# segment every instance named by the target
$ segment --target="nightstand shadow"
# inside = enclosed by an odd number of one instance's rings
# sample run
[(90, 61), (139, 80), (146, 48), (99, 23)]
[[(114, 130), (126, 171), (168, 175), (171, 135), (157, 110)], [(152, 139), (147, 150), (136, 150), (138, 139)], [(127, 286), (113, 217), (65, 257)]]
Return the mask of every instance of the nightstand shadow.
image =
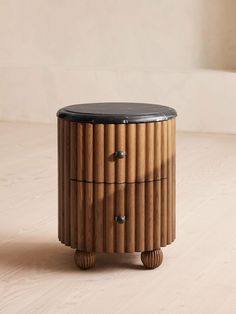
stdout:
[[(74, 250), (69, 247), (64, 246), (56, 242), (9, 242), (0, 245), (0, 267), (1, 271), (11, 271), (15, 269), (28, 270), (59, 272), (80, 272), (81, 270), (77, 268), (74, 262)], [(97, 254), (96, 266), (90, 270), (82, 271), (83, 272), (91, 272), (96, 273), (116, 270), (133, 269), (143, 269), (145, 268), (141, 265), (140, 254), (136, 253), (132, 254), (128, 253), (124, 254), (107, 254), (103, 253), (101, 254)]]

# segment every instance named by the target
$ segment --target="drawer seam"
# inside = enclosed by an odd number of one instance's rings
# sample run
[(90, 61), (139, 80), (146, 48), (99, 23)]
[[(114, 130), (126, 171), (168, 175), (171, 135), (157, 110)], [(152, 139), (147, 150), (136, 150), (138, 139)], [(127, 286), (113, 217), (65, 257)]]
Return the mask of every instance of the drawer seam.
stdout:
[(70, 181), (84, 183), (88, 183), (105, 184), (133, 184), (154, 182), (162, 181), (167, 179), (167, 177), (162, 178), (153, 180), (138, 181), (128, 182), (108, 182), (94, 181), (82, 180), (71, 178), (70, 177)]

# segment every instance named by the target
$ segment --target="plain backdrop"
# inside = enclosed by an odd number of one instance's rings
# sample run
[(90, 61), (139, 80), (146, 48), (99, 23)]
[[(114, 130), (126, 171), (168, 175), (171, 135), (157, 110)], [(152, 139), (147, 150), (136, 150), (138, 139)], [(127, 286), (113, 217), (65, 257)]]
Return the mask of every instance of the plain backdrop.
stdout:
[(75, 103), (103, 101), (130, 101), (158, 103), (175, 107), (179, 114), (177, 129), (192, 131), (236, 133), (236, 35), (236, 0), (230, 0), (69, 0), (0, 0), (0, 119), (36, 122), (56, 122), (55, 113), (60, 107)]

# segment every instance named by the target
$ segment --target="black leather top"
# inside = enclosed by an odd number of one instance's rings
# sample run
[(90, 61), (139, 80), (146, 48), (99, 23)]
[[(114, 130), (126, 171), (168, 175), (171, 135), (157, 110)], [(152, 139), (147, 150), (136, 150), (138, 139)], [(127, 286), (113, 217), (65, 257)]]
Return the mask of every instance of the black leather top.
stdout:
[(176, 111), (172, 108), (165, 106), (158, 105), (152, 104), (138, 103), (120, 102), (107, 102), (103, 103), (93, 103), (73, 105), (65, 107), (61, 109), (57, 112), (57, 117), (72, 121), (88, 123), (103, 124), (113, 124), (136, 123), (143, 123), (159, 121), (164, 121), (176, 117), (177, 115)]

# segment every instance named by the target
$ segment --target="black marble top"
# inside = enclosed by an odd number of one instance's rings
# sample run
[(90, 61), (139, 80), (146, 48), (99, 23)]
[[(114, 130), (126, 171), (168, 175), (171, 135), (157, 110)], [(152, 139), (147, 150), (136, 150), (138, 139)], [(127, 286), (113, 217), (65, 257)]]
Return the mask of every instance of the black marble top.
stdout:
[(160, 105), (141, 103), (117, 102), (106, 102), (102, 103), (93, 103), (73, 105), (65, 107), (61, 109), (57, 112), (57, 117), (72, 121), (88, 123), (103, 124), (113, 124), (136, 123), (143, 123), (159, 121), (164, 121), (176, 117), (177, 115), (176, 111), (170, 107)]

